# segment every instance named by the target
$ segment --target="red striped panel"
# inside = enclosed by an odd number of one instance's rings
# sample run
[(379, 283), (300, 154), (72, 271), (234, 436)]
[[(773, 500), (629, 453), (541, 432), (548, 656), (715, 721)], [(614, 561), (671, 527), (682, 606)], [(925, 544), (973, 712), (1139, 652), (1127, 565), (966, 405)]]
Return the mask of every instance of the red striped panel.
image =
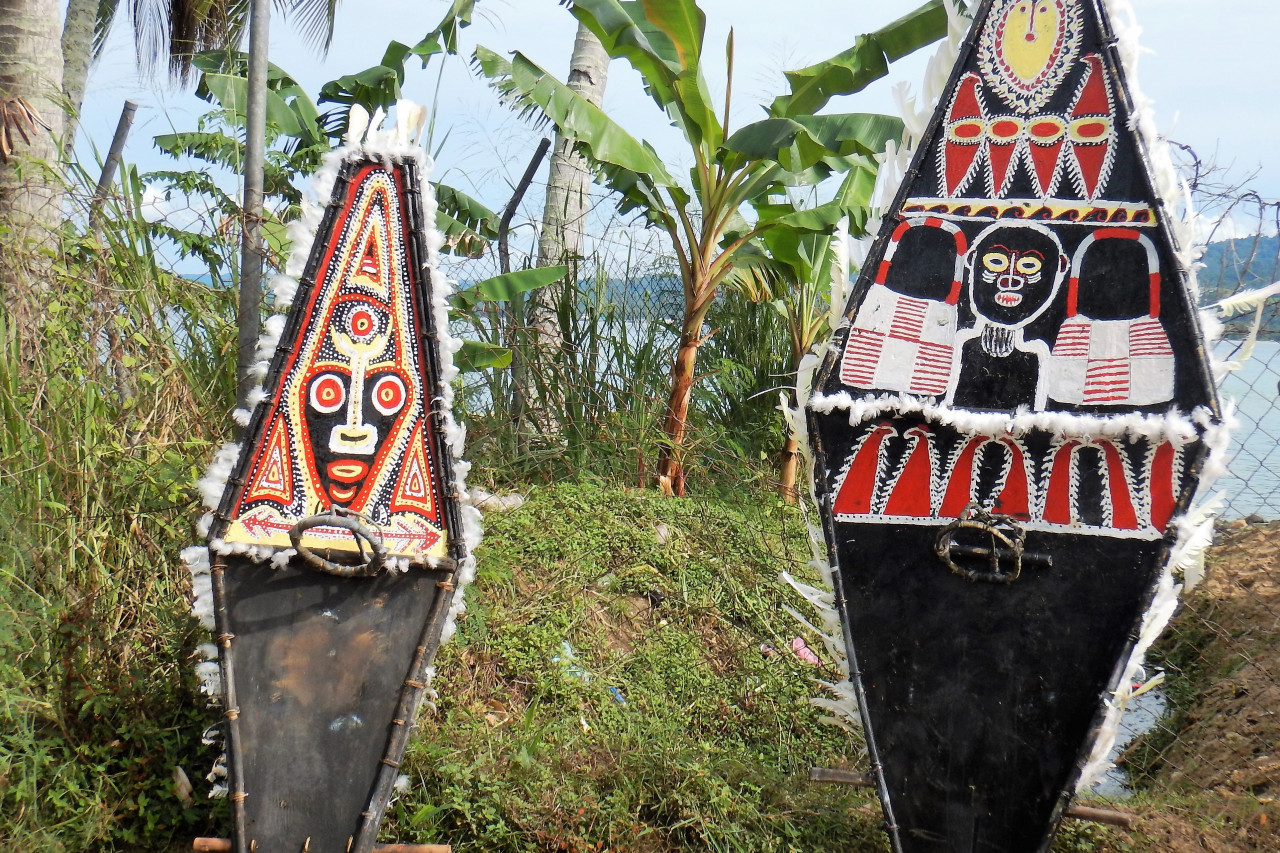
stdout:
[(953, 349), (948, 346), (937, 344), (921, 343), (913, 365), (910, 392), (919, 394), (942, 395), (947, 389), (951, 373)]
[(1063, 326), (1053, 349), (1053, 355), (1063, 357), (1087, 357), (1089, 352), (1090, 336), (1088, 327), (1081, 324), (1068, 324)]
[(1172, 355), (1172, 348), (1162, 327), (1157, 320), (1141, 320), (1134, 323), (1130, 328), (1130, 356), (1165, 356)]
[(1085, 402), (1090, 403), (1121, 402), (1129, 398), (1129, 389), (1130, 367), (1128, 359), (1091, 360), (1086, 372), (1084, 395)]
[(863, 329), (853, 328), (850, 332), (841, 367), (841, 380), (846, 384), (863, 387), (870, 387), (885, 343), (885, 336), (881, 333)]
[(893, 337), (910, 341), (919, 341), (922, 334), (928, 306), (924, 301), (903, 297), (899, 302), (891, 325), (889, 334)]

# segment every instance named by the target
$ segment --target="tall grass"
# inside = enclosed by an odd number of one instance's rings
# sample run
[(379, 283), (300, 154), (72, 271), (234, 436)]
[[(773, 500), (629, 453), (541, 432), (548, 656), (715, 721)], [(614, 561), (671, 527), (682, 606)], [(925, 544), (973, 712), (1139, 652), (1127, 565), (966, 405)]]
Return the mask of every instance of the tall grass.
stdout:
[[(679, 279), (671, 268), (672, 258), (624, 255), (620, 258), (591, 257), (580, 264), (592, 274), (576, 276), (559, 292), (556, 311), (562, 342), (550, 348), (526, 319), (527, 306), (522, 298), (495, 309), (480, 323), (460, 331), (512, 349), (513, 368), (469, 375), (459, 408), (471, 424), (469, 451), (480, 463), (481, 470), (502, 485), (569, 478), (605, 479), (641, 487), (651, 486), (664, 435), (662, 430), (672, 358), (678, 339), (683, 300)], [(703, 351), (705, 372), (698, 377), (687, 452), (691, 481), (708, 489), (742, 479), (744, 461), (764, 477), (769, 465), (759, 466), (765, 450), (780, 443), (781, 427), (772, 390), (785, 383), (786, 329), (770, 306), (754, 304), (730, 292), (720, 296), (708, 320), (709, 340)]]
[(92, 228), (87, 223), (89, 176), (75, 170), (71, 191), (82, 207), (63, 232), (47, 303), (34, 329), (22, 330), (32, 347), (18, 348), (18, 331), (0, 317), (0, 663), (0, 842), (12, 850), (163, 848), (207, 824), (209, 808), (185, 808), (173, 791), (176, 766), (198, 779), (212, 759), (201, 746), (200, 731), (211, 722), (187, 659), (199, 636), (186, 607), (188, 581), (175, 559), (178, 546), (189, 539), (194, 506), (189, 487), (214, 438), (226, 431), (234, 341), (230, 296), (162, 271), (141, 209), (142, 181), (126, 168), (121, 195), (103, 201)]

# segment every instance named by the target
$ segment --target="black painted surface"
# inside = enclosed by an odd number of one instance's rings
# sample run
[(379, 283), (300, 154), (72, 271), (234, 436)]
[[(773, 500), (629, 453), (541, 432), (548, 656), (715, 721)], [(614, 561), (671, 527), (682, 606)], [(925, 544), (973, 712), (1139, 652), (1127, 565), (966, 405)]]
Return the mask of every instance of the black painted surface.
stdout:
[(866, 697), (904, 850), (1020, 853), (1035, 850), (1046, 834), (1059, 793), (1075, 778), (1077, 753), (1118, 658), (1127, 646), (1127, 632), (1119, 629), (1136, 623), (1161, 543), (1029, 533), (1028, 550), (1053, 552), (1052, 568), (1027, 566), (1019, 580), (1009, 585), (970, 582), (950, 573), (932, 553), (936, 529), (903, 525), (848, 525), (842, 532), (840, 576), (852, 642), (857, 650)]
[[(1149, 461), (1157, 448), (1144, 439), (1111, 435), (1102, 443), (1069, 418), (1003, 437), (992, 421), (993, 439), (1014, 439), (1026, 454), (1031, 495), (1025, 550), (1052, 558), (1052, 566), (1024, 563), (1021, 578), (1009, 584), (972, 581), (951, 573), (934, 552), (935, 538), (954, 516), (940, 517), (939, 489), (947, 487), (958, 450), (980, 434), (962, 414), (959, 431), (944, 411), (932, 418), (889, 411), (850, 427), (848, 408), (809, 412), (818, 490), (857, 687), (863, 695), (862, 714), (894, 850), (904, 853), (1029, 853), (1046, 850), (1093, 741), (1094, 733), (1167, 559), (1168, 541), (1148, 526), (1140, 536), (1113, 530), (1103, 445), (1117, 454), (1134, 490), (1130, 504), (1139, 516), (1151, 510)], [(941, 305), (963, 279), (954, 303), (957, 358), (947, 382), (952, 408), (976, 412), (1024, 413), (1037, 407), (1037, 381), (1047, 378), (1051, 352), (1071, 311), (1070, 262), (1080, 258), (1076, 313), (1099, 321), (1143, 318), (1158, 304), (1158, 322), (1172, 347), (1172, 397), (1152, 403), (1067, 403), (1046, 395), (1045, 412), (1115, 416), (1218, 409), (1193, 302), (1171, 241), (1166, 209), (1154, 193), (1147, 154), (1131, 129), (1133, 113), (1111, 37), (1097, 0), (1077, 0), (1082, 17), (1080, 56), (1094, 55), (1114, 88), (1115, 159), (1100, 193), (1090, 200), (1069, 180), (1044, 199), (1024, 161), (995, 204), (989, 184), (977, 178), (950, 196), (943, 187), (945, 119), (963, 75), (979, 72), (974, 40), (993, 11), (1010, 8), (1003, 0), (986, 0), (905, 181), (865, 262), (813, 387), (820, 394), (865, 398), (908, 393), (891, 371), (876, 374), (889, 388), (846, 384), (841, 370), (850, 327), (874, 286)], [(921, 482), (914, 495), (933, 493), (930, 509), (915, 523), (883, 515), (906, 467), (910, 429), (926, 428), (935, 449), (933, 483)], [(897, 431), (884, 440), (871, 506), (849, 500), (842, 518), (832, 512), (847, 468), (851, 472), (863, 439), (883, 423)], [(988, 245), (1018, 258), (1032, 252), (1043, 261), (1043, 279), (1022, 282), (1022, 301), (995, 302), (993, 284), (978, 278)], [(1056, 448), (1067, 438), (1083, 443), (1076, 453), (1079, 476), (1070, 490), (1075, 523), (1049, 523), (1043, 508)], [(1045, 102), (1023, 117), (1053, 114), (1068, 120), (1088, 71), (1083, 59), (1070, 68)], [(1198, 439), (1186, 447), (1168, 499), (1184, 510), (1196, 485), (1205, 446)], [(982, 455), (973, 496), (987, 510), (998, 504), (1003, 451)], [(1012, 113), (984, 77), (979, 85), (988, 120)], [(1087, 212), (1094, 202), (1145, 205), (1142, 222), (1122, 210)], [(873, 347), (859, 344), (849, 358), (878, 358)], [(890, 334), (909, 341), (915, 333), (904, 320)], [(917, 228), (930, 215), (947, 221)], [(941, 393), (923, 402), (945, 407)], [(957, 273), (957, 245), (965, 254)]]
[(245, 792), (246, 840), (259, 853), (297, 853), (310, 838), (309, 853), (346, 853), (349, 839), (356, 833), (385, 751), (397, 703), (443, 573), (418, 569), (366, 579), (340, 579), (299, 567), (296, 558), (287, 569), (276, 569), (231, 557), (225, 574), (237, 698), (242, 757), (239, 768)]

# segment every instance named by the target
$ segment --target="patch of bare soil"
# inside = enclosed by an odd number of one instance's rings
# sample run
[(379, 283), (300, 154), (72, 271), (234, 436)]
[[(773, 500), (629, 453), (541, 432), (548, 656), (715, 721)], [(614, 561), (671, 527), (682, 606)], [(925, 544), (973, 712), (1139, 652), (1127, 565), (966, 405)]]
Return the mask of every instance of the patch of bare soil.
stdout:
[(1204, 680), (1172, 749), (1166, 754), (1171, 782), (1186, 782), (1202, 789), (1223, 789), (1225, 794), (1249, 793), (1264, 797), (1280, 794), (1280, 523), (1234, 531), (1210, 552), (1205, 583), (1190, 596), (1185, 618), (1209, 640), (1201, 650)]
[(1154, 851), (1280, 851), (1280, 720), (1280, 522), (1229, 530), (1209, 553), (1206, 580), (1190, 594), (1171, 631), (1181, 648), (1180, 661), (1195, 690), (1183, 712), (1171, 720), (1177, 735), (1164, 751), (1156, 787), (1165, 787), (1175, 800), (1185, 795), (1186, 808), (1171, 807), (1147, 814), (1136, 829)]

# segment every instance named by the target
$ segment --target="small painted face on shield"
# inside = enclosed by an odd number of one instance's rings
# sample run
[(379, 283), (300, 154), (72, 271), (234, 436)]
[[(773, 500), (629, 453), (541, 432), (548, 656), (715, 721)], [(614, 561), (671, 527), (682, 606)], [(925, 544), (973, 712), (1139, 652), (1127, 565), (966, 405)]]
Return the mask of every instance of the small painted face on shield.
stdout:
[(974, 312), (992, 323), (1011, 328), (1021, 327), (1044, 311), (1056, 292), (1067, 269), (1067, 261), (1056, 238), (1051, 232), (1031, 226), (1013, 226), (997, 225), (981, 234), (969, 256), (970, 296)]
[(409, 385), (396, 364), (396, 348), (389, 311), (374, 302), (360, 298), (348, 298), (337, 305), (322, 352), (303, 386), (303, 409), (315, 456), (319, 480), (332, 505), (358, 509), (364, 504), (366, 486), (374, 477), (381, 447), (409, 402)]

